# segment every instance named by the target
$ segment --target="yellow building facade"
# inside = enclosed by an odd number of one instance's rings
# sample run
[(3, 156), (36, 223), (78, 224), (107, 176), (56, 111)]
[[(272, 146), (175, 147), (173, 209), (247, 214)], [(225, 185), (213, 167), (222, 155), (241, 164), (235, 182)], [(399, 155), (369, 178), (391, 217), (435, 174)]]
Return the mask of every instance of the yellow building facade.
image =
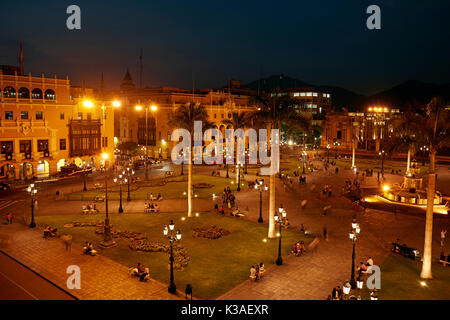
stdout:
[[(114, 140), (114, 107), (107, 102), (95, 100), (93, 91), (79, 88), (72, 87), (69, 79), (48, 78), (43, 75), (39, 77), (18, 74), (18, 70), (5, 73), (0, 69), (0, 178), (23, 180), (35, 178), (44, 178), (57, 175), (61, 171), (61, 167), (74, 163), (79, 166), (83, 165), (83, 160), (95, 169), (99, 169), (103, 165), (109, 166), (113, 160)], [(87, 108), (84, 102), (88, 98), (92, 105)]]

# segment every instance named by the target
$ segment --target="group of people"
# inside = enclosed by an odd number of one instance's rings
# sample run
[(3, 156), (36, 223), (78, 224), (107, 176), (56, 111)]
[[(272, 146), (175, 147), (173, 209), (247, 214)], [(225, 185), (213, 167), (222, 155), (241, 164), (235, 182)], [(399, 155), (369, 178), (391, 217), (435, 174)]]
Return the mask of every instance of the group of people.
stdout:
[(295, 256), (299, 256), (305, 253), (305, 248), (304, 241), (302, 240), (295, 243), (292, 248), (292, 254)]
[(302, 183), (306, 183), (306, 176), (304, 176), (300, 175), (299, 178), (299, 183), (301, 184)]
[(220, 176), (220, 171), (215, 171), (214, 169), (211, 174), (213, 176)]
[(95, 256), (97, 252), (94, 248), (94, 247), (92, 243), (88, 241), (86, 241), (85, 246), (83, 248), (83, 253), (86, 254), (90, 255)]
[(230, 208), (235, 205), (235, 196), (232, 192), (229, 186), (226, 189), (225, 187), (223, 192), (222, 199), (222, 203), (225, 204)]
[(145, 281), (150, 279), (149, 269), (142, 266), (141, 263), (138, 263), (136, 268), (133, 269), (132, 272), (133, 275), (139, 277), (140, 282), (141, 281)]
[(332, 195), (332, 188), (331, 184), (326, 184), (323, 188), (321, 192), (321, 197), (324, 198), (328, 197), (329, 199)]
[(51, 226), (46, 225), (44, 229), (44, 238), (55, 237), (57, 233), (57, 229), (55, 228), (49, 227)]
[(159, 201), (163, 199), (161, 194), (159, 192), (155, 197), (152, 192), (151, 194), (150, 192), (149, 200), (154, 201)]
[(367, 273), (369, 272), (371, 267), (372, 267), (374, 263), (373, 259), (369, 256), (366, 262), (367, 263), (360, 262), (360, 266), (357, 268), (357, 272), (359, 272), (359, 276), (361, 277), (362, 275)]
[(265, 268), (263, 263), (261, 262), (260, 264), (256, 264), (256, 268), (255, 265), (252, 265), (250, 269), (250, 278), (256, 281), (256, 280), (260, 280), (265, 271)]
[(86, 204), (88, 205), (83, 205), (82, 208), (82, 212), (83, 214), (88, 213), (98, 213), (98, 211), (96, 207), (96, 204)]
[(157, 203), (145, 203), (144, 205), (144, 209), (146, 210), (150, 209), (151, 210), (158, 211), (159, 209), (159, 207)]

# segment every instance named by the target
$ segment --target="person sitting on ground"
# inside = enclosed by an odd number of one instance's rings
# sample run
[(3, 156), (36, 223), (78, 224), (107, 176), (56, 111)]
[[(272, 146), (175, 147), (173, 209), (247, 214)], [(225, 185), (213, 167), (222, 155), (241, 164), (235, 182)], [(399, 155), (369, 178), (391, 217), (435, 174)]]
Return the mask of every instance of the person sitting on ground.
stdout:
[(255, 281), (260, 279), (261, 276), (259, 266), (257, 263), (255, 269), (256, 270), (255, 275), (256, 276)]
[(303, 239), (301, 242), (300, 240), (299, 247), (299, 255), (303, 254), (305, 251), (305, 247)]
[(292, 248), (292, 254), (296, 256), (298, 255), (298, 250), (297, 243), (295, 243)]
[(86, 254), (94, 255), (96, 254), (96, 250), (94, 250), (94, 247), (92, 243), (87, 241), (85, 247), (83, 247), (83, 252)]
[(212, 176), (216, 175), (215, 174), (215, 170), (212, 171)]
[(219, 210), (219, 208), (217, 202), (214, 206), (214, 209), (217, 213)]
[(300, 226), (300, 231), (304, 233), (305, 231), (304, 225), (302, 223)]
[(367, 273), (368, 268), (364, 263), (360, 262), (360, 265), (359, 270), (358, 268), (360, 274), (365, 273)]
[(219, 213), (223, 215), (224, 213), (224, 209), (223, 205), (222, 205), (219, 210)]
[(265, 271), (265, 267), (263, 263), (263, 262), (260, 262), (259, 266), (259, 270), (261, 277), (264, 273)]
[(286, 229), (288, 229), (290, 225), (290, 223), (288, 219), (289, 218), (285, 218), (283, 223), (283, 227)]
[(252, 279), (256, 279), (256, 270), (254, 266), (252, 265), (250, 269), (250, 278)]
[(162, 196), (159, 192), (156, 198), (156, 200), (159, 200), (157, 201), (162, 200)]

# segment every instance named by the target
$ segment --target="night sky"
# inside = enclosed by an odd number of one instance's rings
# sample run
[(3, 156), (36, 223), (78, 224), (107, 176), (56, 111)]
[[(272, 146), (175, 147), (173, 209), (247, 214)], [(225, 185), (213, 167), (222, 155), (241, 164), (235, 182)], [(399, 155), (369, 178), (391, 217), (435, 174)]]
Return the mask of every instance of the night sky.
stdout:
[[(409, 79), (438, 83), (450, 83), (450, 0), (424, 0), (358, 1), (343, 0), (251, 1), (149, 0), (135, 1), (100, 0), (78, 1), (49, 0), (29, 1), (20, 0), (8, 1), (2, 0), (0, 11), (0, 64), (17, 65), (19, 41), (23, 41), (25, 71), (38, 75), (42, 73), (63, 77), (68, 74), (74, 84), (80, 84), (83, 77), (89, 86), (98, 87), (103, 71), (107, 88), (117, 88), (128, 66), (137, 86), (139, 82), (139, 54), (141, 46), (144, 51), (144, 68), (143, 85), (152, 87), (164, 85), (191, 88), (193, 74), (197, 87), (219, 87), (225, 85), (228, 79), (238, 79), (246, 83), (263, 76), (282, 73), (309, 83), (340, 86), (364, 94), (371, 94), (388, 88)], [(82, 21), (81, 30), (69, 31), (66, 27), (66, 8), (73, 3), (81, 7)], [(366, 7), (374, 3), (381, 7), (382, 29), (373, 31), (366, 28)]]

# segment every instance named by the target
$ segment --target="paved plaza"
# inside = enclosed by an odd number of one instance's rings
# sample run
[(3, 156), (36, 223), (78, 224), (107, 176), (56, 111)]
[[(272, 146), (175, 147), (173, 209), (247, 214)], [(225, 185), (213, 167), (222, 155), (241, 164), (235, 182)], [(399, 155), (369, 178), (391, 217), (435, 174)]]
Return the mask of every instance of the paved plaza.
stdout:
[[(351, 205), (351, 201), (341, 195), (341, 189), (347, 178), (353, 179), (354, 175), (350, 170), (340, 170), (337, 175), (333, 168), (323, 171), (307, 174), (307, 184), (298, 184), (298, 178), (293, 180), (293, 184), (285, 187), (281, 179), (276, 178), (276, 206), (283, 205), (292, 228), (298, 228), (302, 223), (306, 230), (321, 240), (315, 251), (308, 251), (301, 257), (284, 257), (284, 265), (269, 267), (261, 281), (245, 281), (223, 295), (218, 299), (326, 299), (332, 288), (350, 279), (352, 243), (348, 236), (355, 213)], [(67, 266), (72, 264), (79, 265), (82, 270), (82, 288), (73, 294), (81, 299), (173, 299), (184, 298), (183, 295), (172, 295), (167, 292), (167, 285), (153, 280), (149, 283), (142, 283), (128, 276), (128, 268), (100, 255), (93, 257), (82, 255), (80, 249), (74, 246), (71, 253), (66, 252), (60, 239), (44, 240), (40, 232), (24, 227), (23, 222), (29, 219), (29, 203), (25, 201), (17, 201), (7, 209), (16, 215), (16, 222), (11, 226), (0, 225), (0, 235), (10, 240), (8, 245), (4, 240), (1, 249), (61, 287), (65, 287), (67, 277), (66, 270)], [(360, 224), (361, 232), (356, 251), (356, 262), (365, 261), (370, 255), (376, 264), (380, 266), (390, 253), (391, 242), (398, 238), (404, 243), (417, 248), (422, 252), (424, 232), (424, 215), (391, 212), (371, 209), (356, 213), (356, 219)], [(46, 196), (41, 198), (36, 213), (36, 220), (41, 215), (81, 214), (81, 201), (55, 201), (50, 193)], [(235, 192), (239, 208), (247, 212), (245, 218), (256, 223), (259, 215), (259, 192), (255, 190)], [(439, 258), (440, 246), (439, 238), (441, 229), (450, 229), (448, 217), (435, 215), (433, 229), (433, 259)], [(161, 215), (165, 212), (181, 212), (186, 210), (186, 200), (177, 199), (161, 201)], [(445, 194), (450, 188), (450, 179), (444, 173), (447, 168), (438, 166), (438, 188)], [(212, 210), (214, 203), (212, 199), (194, 199), (194, 211), (207, 211)], [(141, 212), (145, 201), (135, 200), (129, 203), (124, 201), (124, 213)], [(371, 190), (378, 186), (376, 175), (361, 181), (362, 189)], [(319, 199), (319, 194), (324, 184), (332, 184), (332, 197), (324, 200)], [(263, 195), (264, 224), (267, 224), (268, 192)], [(385, 174), (387, 183), (401, 182), (402, 176)], [(110, 212), (116, 214), (119, 201), (109, 201)], [(330, 205), (331, 209), (326, 216), (321, 214), (325, 205)], [(256, 176), (246, 175), (244, 180), (255, 181)], [(208, 173), (210, 169), (197, 169), (197, 172)], [(99, 204), (98, 209), (104, 214), (104, 204)], [(323, 229), (327, 229), (328, 239), (323, 238)], [(307, 201), (305, 208), (300, 207), (303, 200)]]

